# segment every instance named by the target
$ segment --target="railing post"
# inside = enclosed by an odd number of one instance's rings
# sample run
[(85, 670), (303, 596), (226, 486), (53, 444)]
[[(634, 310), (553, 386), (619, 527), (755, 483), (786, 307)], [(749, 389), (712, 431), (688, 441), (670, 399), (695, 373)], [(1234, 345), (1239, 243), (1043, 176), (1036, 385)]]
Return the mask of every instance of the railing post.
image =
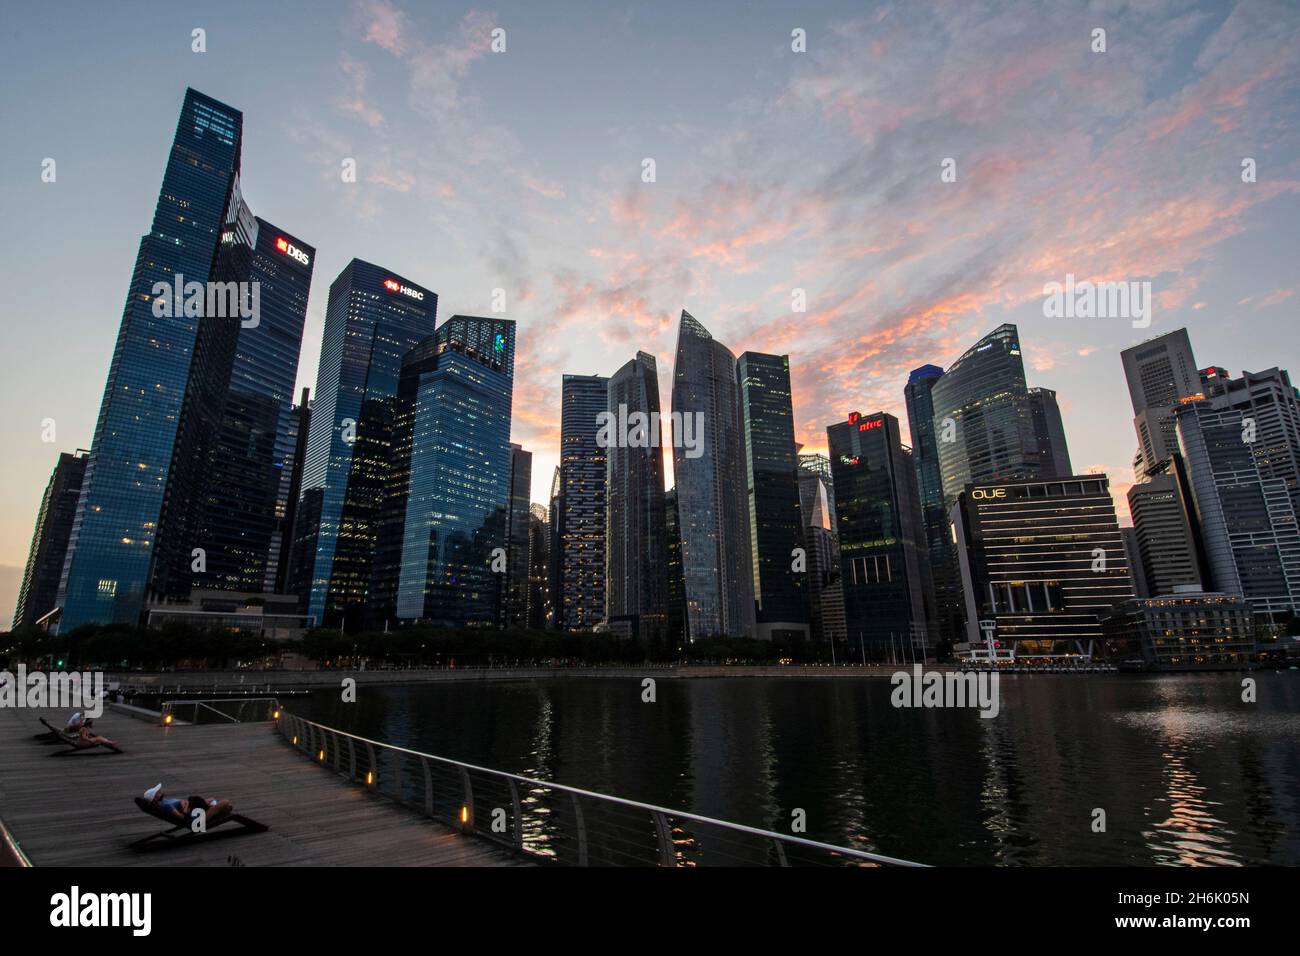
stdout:
[(424, 798), (426, 816), (433, 817), (433, 804), (431, 772), (427, 758), (423, 756), (420, 757), (424, 780)]
[(517, 783), (512, 776), (509, 780), (515, 820), (515, 844), (517, 848), (523, 849), (522, 808)]
[(579, 798), (577, 794), (571, 794), (575, 814), (577, 831), (578, 855), (577, 865), (583, 867), (588, 866), (588, 853), (587, 836), (584, 817)]
[(675, 867), (675, 860), (671, 838), (667, 822), (662, 812), (653, 810), (652, 815), (656, 830), (660, 855), (660, 866)]
[(357, 775), (355, 745), (354, 739), (350, 736), (347, 737), (349, 754), (349, 769), (350, 779), (355, 780)]
[(789, 865), (784, 849), (782, 841), (774, 838), (773, 843), (777, 852), (779, 866), (784, 867), (788, 867)]

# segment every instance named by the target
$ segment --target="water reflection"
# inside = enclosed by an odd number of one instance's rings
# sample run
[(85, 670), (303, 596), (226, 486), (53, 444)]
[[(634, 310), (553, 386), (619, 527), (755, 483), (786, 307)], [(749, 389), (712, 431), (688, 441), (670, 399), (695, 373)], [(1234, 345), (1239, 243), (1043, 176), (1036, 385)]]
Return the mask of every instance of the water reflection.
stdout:
[[(586, 678), (494, 684), (474, 683), (385, 688), (360, 686), (358, 703), (345, 705), (334, 694), (313, 697), (310, 714), (324, 723), (450, 758), (788, 833), (794, 809), (804, 810), (810, 838), (934, 864), (1053, 864), (1220, 865), (1300, 863), (1300, 672), (1258, 673), (1258, 704), (1240, 702), (1240, 675), (1130, 676), (1014, 676), (1003, 679), (1000, 716), (983, 720), (974, 710), (895, 709), (885, 680), (660, 679), (656, 703), (642, 703), (640, 681)], [(1106, 832), (1093, 832), (1093, 811), (1105, 810)], [(689, 851), (689, 833), (678, 832), (679, 850)]]

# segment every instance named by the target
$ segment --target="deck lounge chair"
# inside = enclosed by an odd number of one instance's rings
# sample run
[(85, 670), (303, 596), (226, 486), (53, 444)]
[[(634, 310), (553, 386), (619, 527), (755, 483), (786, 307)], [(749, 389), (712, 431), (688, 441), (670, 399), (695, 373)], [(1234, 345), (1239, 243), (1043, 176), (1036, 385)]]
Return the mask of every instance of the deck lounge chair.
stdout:
[(140, 849), (156, 840), (191, 842), (199, 840), (209, 835), (211, 831), (228, 823), (239, 823), (241, 830), (231, 831), (223, 835), (234, 836), (243, 834), (268, 832), (270, 827), (238, 813), (233, 813), (214, 823), (209, 824), (208, 832), (196, 834), (190, 828), (189, 821), (178, 823), (158, 806), (138, 795), (134, 800), (138, 808), (148, 815), (171, 825), (169, 829), (130, 843), (132, 849)]
[(46, 742), (60, 743), (71, 749), (56, 752), (50, 756), (64, 756), (74, 752), (90, 751), (101, 747), (112, 752), (120, 754), (124, 752), (120, 748), (107, 744), (97, 744), (83, 743), (78, 735), (69, 733), (54, 726), (43, 718), (39, 718), (41, 723), (48, 728), (48, 733), (37, 736)]

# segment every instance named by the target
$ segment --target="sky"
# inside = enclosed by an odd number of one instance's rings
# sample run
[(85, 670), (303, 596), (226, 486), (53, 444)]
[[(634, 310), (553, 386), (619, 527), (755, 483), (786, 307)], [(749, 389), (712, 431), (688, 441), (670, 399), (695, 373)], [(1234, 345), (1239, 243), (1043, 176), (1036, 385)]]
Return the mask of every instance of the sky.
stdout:
[[(42, 491), (60, 452), (89, 446), (139, 239), (149, 225), (185, 87), (192, 86), (244, 112), (241, 188), (254, 212), (317, 247), (298, 385), (314, 386), (328, 285), (354, 255), (383, 265), (439, 293), (439, 314), (491, 314), (495, 289), (518, 324), (513, 439), (534, 452), (533, 500), (545, 502), (557, 458), (561, 375), (611, 373), (642, 349), (659, 357), (661, 398), (668, 408), (678, 315), (686, 308), (731, 349), (790, 354), (797, 436), (810, 450), (825, 449), (825, 427), (852, 412), (890, 411), (906, 423), (903, 388), (912, 367), (949, 364), (978, 337), (1005, 321), (1019, 324), (1029, 384), (1057, 389), (1075, 471), (1108, 472), (1123, 521), (1136, 441), (1118, 351), (1185, 325), (1201, 367), (1299, 369), (1300, 5), (1280, 2), (993, 2), (643, 3), (577, 2), (456, 4), (357, 0), (337, 3), (50, 3), (9, 9), (1, 27), (0, 267), (7, 293), (0, 318), (0, 628), (11, 614)], [(1150, 282), (1155, 302), (1147, 329), (1122, 318), (1045, 317), (1043, 286), (1070, 276), (1095, 281)], [(55, 159), (56, 181), (42, 182), (43, 159)], [(356, 182), (341, 177), (344, 159), (356, 160)], [(192, 50), (194, 29), (205, 30), (206, 52)], [(1244, 159), (1254, 159), (1255, 182), (1243, 182)]]

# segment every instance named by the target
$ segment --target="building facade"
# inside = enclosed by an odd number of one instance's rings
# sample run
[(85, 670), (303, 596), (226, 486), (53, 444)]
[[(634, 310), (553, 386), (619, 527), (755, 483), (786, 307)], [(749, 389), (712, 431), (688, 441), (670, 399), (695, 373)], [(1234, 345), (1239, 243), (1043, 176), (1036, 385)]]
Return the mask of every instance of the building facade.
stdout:
[(885, 412), (864, 416), (855, 412), (827, 429), (839, 525), (840, 575), (849, 647), (869, 659), (922, 659), (935, 644), (932, 586), (925, 533), (914, 466), (903, 450), (898, 420)]
[(966, 606), (967, 640), (971, 645), (986, 643), (981, 622), (993, 623), (995, 642), (1014, 650), (1015, 657), (1032, 659), (1091, 659), (1102, 637), (1101, 620), (1117, 606), (1135, 595), (1106, 474), (1088, 474), (1063, 479), (978, 483), (967, 484), (953, 511)]
[(305, 499), (318, 488), (320, 503), (314, 538), (308, 545), (313, 552), (307, 612), (319, 626), (359, 625), (364, 614), (373, 567), (375, 528), (391, 456), (394, 401), (405, 355), (433, 332), (436, 319), (437, 294), (385, 268), (354, 258), (330, 286), (311, 427), (301, 483)]
[(1164, 461), (1178, 449), (1172, 410), (1181, 402), (1201, 393), (1198, 370), (1186, 329), (1181, 329), (1143, 342), (1120, 353), (1130, 396), (1139, 446), (1135, 470), (1139, 473), (1156, 473)]
[(101, 404), (60, 585), (60, 631), (89, 623), (140, 623), (146, 597), (154, 547), (200, 316), (192, 298), (159, 291), (192, 288), (206, 289), (230, 199), (235, 190), (240, 166), (242, 113), (190, 88), (185, 94), (150, 231), (141, 240)]
[(804, 521), (802, 517), (788, 356), (746, 352), (738, 358), (737, 369), (745, 447), (745, 468), (753, 584), (756, 606), (756, 636), (763, 639), (799, 640), (809, 637), (807, 570), (795, 571), (795, 550), (803, 547)]
[(667, 630), (667, 529), (657, 364), (653, 356), (640, 351), (635, 358), (624, 365), (609, 379), (607, 409), (611, 423), (628, 422), (629, 434), (618, 436), (618, 425), (610, 430), (621, 440), (603, 442), (607, 458), (607, 513), (605, 590), (607, 623), (617, 624), (646, 641), (659, 641)]
[(744, 435), (735, 356), (689, 313), (683, 311), (679, 327), (672, 398), (673, 415), (682, 417), (683, 429), (692, 428), (695, 448), (688, 447), (687, 435), (675, 436), (673, 452), (689, 640), (713, 637), (753, 637), (755, 632), (753, 569), (746, 491), (743, 478), (745, 471)]
[(557, 627), (572, 631), (592, 630), (605, 616), (605, 538), (607, 530), (607, 450), (597, 442), (602, 414), (608, 411), (608, 378), (603, 376), (564, 375), (562, 385), (559, 515), (557, 531), (559, 591), (556, 595)]
[(57, 607), (59, 586), (88, 457), (88, 451), (79, 449), (74, 453), (61, 453), (42, 497), (12, 623), (14, 629), (34, 625)]

